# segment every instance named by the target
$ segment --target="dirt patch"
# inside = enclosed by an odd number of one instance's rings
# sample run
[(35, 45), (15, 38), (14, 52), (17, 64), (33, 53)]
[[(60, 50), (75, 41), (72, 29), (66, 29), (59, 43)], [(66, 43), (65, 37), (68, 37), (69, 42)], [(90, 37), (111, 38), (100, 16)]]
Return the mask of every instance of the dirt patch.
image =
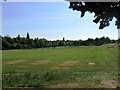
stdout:
[(95, 63), (93, 62), (89, 62), (88, 65), (95, 65)]
[(60, 67), (70, 67), (76, 64), (78, 62), (76, 61), (67, 61), (63, 62), (64, 63), (57, 65)]
[(116, 88), (116, 81), (112, 80), (103, 80), (105, 81), (101, 81), (101, 86), (104, 88)]
[(31, 68), (37, 65), (40, 65), (49, 63), (51, 61), (46, 60), (42, 60), (40, 61), (36, 61), (32, 63), (29, 63), (29, 65), (23, 65), (17, 67), (19, 68)]
[(53, 69), (68, 69), (73, 66), (78, 62), (76, 61), (66, 61), (61, 64), (58, 64), (58, 65), (52, 68)]
[(56, 67), (58, 66), (51, 68), (53, 69), (69, 69), (71, 67)]
[(25, 60), (17, 60), (15, 61), (5, 62), (5, 64), (15, 64), (27, 61)]
[(65, 88), (79, 88), (80, 87), (79, 83), (66, 83), (62, 84), (59, 84), (50, 86), (50, 88), (62, 88), (60, 87)]
[(33, 66), (21, 65), (22, 66), (18, 66), (18, 68), (32, 68)]
[(40, 60), (42, 61), (37, 61), (33, 63), (29, 63), (32, 65), (40, 65), (49, 63), (51, 61), (45, 60)]

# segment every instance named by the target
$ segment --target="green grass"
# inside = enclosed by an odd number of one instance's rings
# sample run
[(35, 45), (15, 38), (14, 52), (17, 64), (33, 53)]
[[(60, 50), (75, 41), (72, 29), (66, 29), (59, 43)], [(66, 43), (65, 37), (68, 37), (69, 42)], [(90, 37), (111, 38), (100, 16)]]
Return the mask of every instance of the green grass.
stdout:
[[(118, 53), (117, 48), (107, 48), (103, 46), (85, 46), (87, 47), (82, 46), (80, 47), (61, 47), (53, 49), (48, 49), (50, 48), (45, 49), (41, 49), (23, 50), (6, 50), (2, 51), (3, 69), (3, 87), (34, 87), (38, 88), (42, 87), (55, 88), (61, 87), (65, 88), (82, 88), (91, 87), (93, 88), (98, 87), (96, 88), (103, 87), (117, 87), (117, 78), (118, 70), (117, 72), (118, 66)], [(44, 64), (36, 65), (33, 66), (30, 64), (39, 61), (45, 61), (45, 60), (50, 62)], [(21, 62), (13, 64), (6, 64), (6, 62), (11, 62), (16, 61), (19, 60), (26, 60), (23, 62)], [(21, 65), (27, 66), (31, 66), (33, 67), (27, 68), (20, 68)], [(77, 62), (74, 64), (70, 63), (68, 63), (68, 62), (72, 61)], [(64, 64), (67, 62), (66, 67), (65, 65), (61, 66), (59, 65)], [(89, 63), (94, 63), (94, 65), (89, 65)], [(71, 66), (67, 65), (69, 64), (73, 64)], [(60, 67), (57, 70), (56, 67)]]

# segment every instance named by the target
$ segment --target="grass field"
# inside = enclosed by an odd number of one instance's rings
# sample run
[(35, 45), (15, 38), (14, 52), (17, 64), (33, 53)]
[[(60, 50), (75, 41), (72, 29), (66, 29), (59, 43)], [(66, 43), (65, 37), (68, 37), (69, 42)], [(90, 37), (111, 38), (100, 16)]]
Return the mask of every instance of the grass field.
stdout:
[(35, 87), (44, 88), (42, 87), (49, 88), (114, 88), (118, 86), (118, 52), (117, 48), (107, 48), (104, 46), (82, 46), (80, 47), (60, 47), (53, 49), (48, 48), (46, 49), (42, 49), (22, 50), (6, 50), (2, 51), (3, 69), (3, 87)]

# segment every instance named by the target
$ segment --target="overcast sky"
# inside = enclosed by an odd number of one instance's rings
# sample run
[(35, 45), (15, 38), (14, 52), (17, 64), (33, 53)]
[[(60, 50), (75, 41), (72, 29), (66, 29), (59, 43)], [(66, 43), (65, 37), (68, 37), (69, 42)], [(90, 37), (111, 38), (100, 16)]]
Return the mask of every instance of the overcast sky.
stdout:
[(67, 2), (15, 2), (5, 2), (7, 3), (2, 3), (2, 34), (3, 36), (8, 35), (14, 37), (15, 37), (19, 34), (22, 36), (20, 37), (26, 36), (27, 31), (30, 34), (31, 38), (35, 38), (37, 37), (41, 38), (45, 38), (49, 40), (53, 40), (62, 39), (64, 36), (66, 39), (73, 40), (77, 40), (81, 39), (84, 40), (88, 38), (93, 38), (105, 36), (106, 38), (107, 36), (110, 37), (112, 39), (117, 39), (118, 37), (118, 31), (115, 25), (115, 17), (114, 19), (111, 23), (109, 27), (104, 28), (103, 30), (99, 29), (99, 24), (97, 24), (93, 23), (94, 15), (94, 13), (91, 14), (87, 12), (83, 18), (80, 17), (80, 12), (76, 11), (74, 11), (68, 8), (69, 7), (69, 3)]

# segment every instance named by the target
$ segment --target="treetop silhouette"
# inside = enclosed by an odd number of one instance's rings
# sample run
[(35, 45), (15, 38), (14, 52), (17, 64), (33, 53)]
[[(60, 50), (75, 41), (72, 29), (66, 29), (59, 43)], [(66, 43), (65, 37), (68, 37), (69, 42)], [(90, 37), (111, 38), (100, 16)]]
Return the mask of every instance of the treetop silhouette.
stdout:
[(95, 22), (97, 24), (99, 21), (100, 23), (99, 29), (104, 29), (102, 28), (106, 27), (110, 25), (110, 21), (114, 20), (113, 19), (114, 16), (116, 19), (115, 24), (117, 27), (117, 29), (120, 29), (120, 1), (118, 2), (81, 2), (83, 1), (77, 2), (72, 2), (69, 0), (65, 0), (68, 1), (69, 1), (70, 5), (69, 8), (73, 10), (76, 10), (81, 12), (81, 16), (82, 18), (85, 14), (85, 12), (88, 12), (93, 13), (94, 11), (95, 15), (94, 18), (96, 18), (92, 21)]

